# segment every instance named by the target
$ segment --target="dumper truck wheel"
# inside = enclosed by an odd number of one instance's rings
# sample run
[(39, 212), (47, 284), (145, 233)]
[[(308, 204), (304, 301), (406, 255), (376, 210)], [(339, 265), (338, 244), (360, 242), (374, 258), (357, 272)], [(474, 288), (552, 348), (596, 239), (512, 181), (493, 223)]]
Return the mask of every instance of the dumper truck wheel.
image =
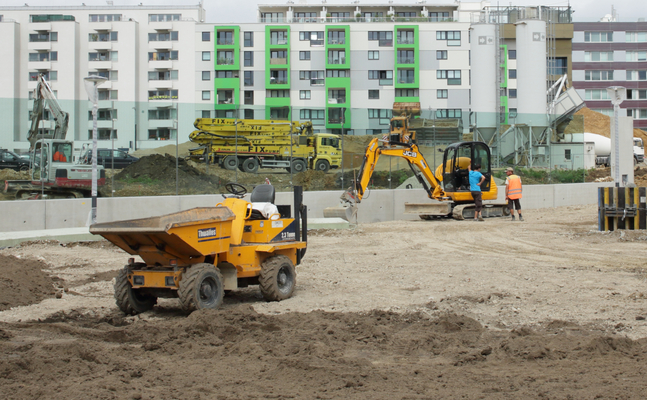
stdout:
[(278, 255), (269, 258), (262, 264), (259, 279), (260, 290), (264, 298), (268, 301), (278, 301), (286, 299), (292, 296), (296, 285), (296, 273), (295, 268), (292, 262), (288, 257), (282, 255)]
[(249, 158), (244, 160), (241, 166), (241, 168), (243, 172), (252, 173), (256, 173), (259, 167), (258, 161), (254, 158)]
[(227, 156), (224, 160), (222, 165), (224, 169), (231, 170), (235, 170), (238, 166), (238, 159), (234, 156)]
[(329, 168), (330, 170), (330, 165), (328, 161), (326, 160), (318, 160), (315, 165), (315, 170), (319, 171), (328, 172)]
[(157, 302), (157, 297), (148, 294), (144, 294), (138, 289), (133, 289), (127, 277), (128, 273), (128, 265), (119, 272), (114, 285), (114, 295), (117, 305), (122, 312), (129, 315), (133, 315), (145, 312), (151, 310)]
[(219, 270), (212, 264), (201, 263), (192, 265), (183, 275), (179, 284), (178, 295), (182, 309), (186, 312), (203, 309), (216, 309), (222, 304), (224, 295), (224, 289), (223, 278)]

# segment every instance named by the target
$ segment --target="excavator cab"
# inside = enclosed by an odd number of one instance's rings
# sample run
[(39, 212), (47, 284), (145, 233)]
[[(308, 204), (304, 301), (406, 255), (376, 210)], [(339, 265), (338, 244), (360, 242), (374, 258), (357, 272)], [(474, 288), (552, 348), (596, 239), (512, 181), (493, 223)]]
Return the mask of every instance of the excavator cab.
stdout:
[(457, 192), (470, 192), (469, 175), (469, 165), (481, 164), (481, 172), (486, 178), (481, 187), (481, 192), (489, 192), (491, 184), (491, 168), (490, 163), (491, 157), (489, 148), (484, 142), (460, 142), (449, 145), (445, 150), (443, 162), (443, 180), (444, 190), (446, 193)]

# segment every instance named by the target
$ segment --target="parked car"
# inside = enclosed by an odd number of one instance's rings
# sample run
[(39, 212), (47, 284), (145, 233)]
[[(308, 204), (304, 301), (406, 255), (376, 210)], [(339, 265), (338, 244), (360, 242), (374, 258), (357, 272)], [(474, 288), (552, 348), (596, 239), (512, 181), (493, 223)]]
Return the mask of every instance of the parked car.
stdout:
[(24, 159), (15, 153), (9, 150), (4, 149), (0, 149), (0, 169), (12, 169), (16, 171), (27, 171), (30, 167), (30, 163), (29, 159)]
[[(100, 148), (97, 151), (97, 164), (102, 166), (107, 169), (113, 168), (113, 154), (114, 156), (114, 169), (122, 169), (138, 161), (139, 158), (130, 155), (126, 152), (121, 150), (115, 150)], [(86, 164), (92, 164), (92, 150), (88, 149), (81, 158), (81, 163)]]

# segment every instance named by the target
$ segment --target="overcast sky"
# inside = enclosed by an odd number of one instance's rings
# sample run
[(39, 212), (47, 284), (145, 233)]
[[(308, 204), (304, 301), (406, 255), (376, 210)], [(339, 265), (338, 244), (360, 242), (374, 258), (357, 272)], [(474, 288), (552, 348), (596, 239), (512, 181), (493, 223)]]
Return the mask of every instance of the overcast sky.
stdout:
[[(597, 21), (605, 15), (611, 13), (611, 5), (615, 6), (620, 22), (635, 22), (639, 18), (647, 18), (647, 6), (645, 0), (570, 0), (570, 4), (575, 11), (573, 16), (575, 22)], [(204, 0), (204, 6), (207, 12), (207, 22), (220, 23), (234, 23), (255, 22), (257, 4), (285, 4), (287, 1), (265, 0)], [(22, 6), (26, 3), (32, 6), (49, 6), (58, 5), (75, 6), (84, 3), (89, 6), (106, 5), (106, 0), (0, 0), (0, 6)], [(125, 5), (136, 5), (140, 3), (151, 6), (160, 5), (197, 4), (199, 0), (113, 0), (114, 6)], [(491, 6), (523, 5), (568, 6), (569, 0), (547, 0), (543, 2), (535, 0), (516, 0), (512, 1), (491, 1)], [(388, 4), (388, 0), (360, 0), (360, 4)], [(426, 4), (452, 4), (454, 0), (427, 0)], [(353, 0), (328, 0), (328, 4), (350, 4)], [(417, 0), (393, 0), (393, 4), (402, 3), (415, 3)], [(321, 4), (321, 0), (305, 0), (309, 4)], [(292, 0), (297, 4), (304, 0)]]

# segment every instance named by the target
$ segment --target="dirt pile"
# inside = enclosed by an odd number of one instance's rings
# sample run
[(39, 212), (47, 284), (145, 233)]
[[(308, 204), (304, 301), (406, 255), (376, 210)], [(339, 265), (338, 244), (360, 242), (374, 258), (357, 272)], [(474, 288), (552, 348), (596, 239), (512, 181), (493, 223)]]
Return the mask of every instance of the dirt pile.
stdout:
[(4, 183), (5, 180), (25, 180), (30, 178), (29, 173), (28, 171), (19, 172), (12, 169), (1, 169), (0, 172), (0, 182)]
[(55, 294), (54, 283), (47, 273), (42, 270), (48, 268), (45, 263), (38, 261), (23, 259), (13, 256), (0, 255), (0, 311), (14, 307), (28, 305), (38, 303), (47, 298), (54, 297)]
[(502, 393), (514, 394), (511, 398), (554, 398), (558, 392), (560, 398), (641, 398), (646, 387), (640, 366), (647, 355), (647, 341), (605, 336), (563, 321), (551, 321), (540, 329), (520, 328), (510, 331), (490, 330), (471, 318), (450, 313), (433, 314), (434, 303), (429, 303), (426, 311), (400, 314), (382, 311), (363, 313), (334, 313), (319, 311), (278, 315), (261, 315), (244, 305), (221, 311), (194, 312), (189, 318), (173, 317), (166, 321), (125, 319), (121, 317), (89, 318), (76, 313), (60, 314), (43, 323), (0, 325), (0, 384), (7, 399), (46, 398), (56, 392), (56, 398), (211, 399), (268, 398), (335, 399), (449, 398), (502, 398)]
[[(566, 133), (577, 133), (586, 132), (595, 133), (606, 137), (610, 137), (611, 128), (610, 130), (611, 117), (591, 110), (585, 107), (576, 112), (574, 119), (569, 126), (572, 129)], [(639, 129), (634, 129), (634, 136), (642, 139), (643, 143), (647, 143), (647, 132)], [(578, 126), (582, 125), (581, 121), (578, 117), (583, 118), (583, 130), (578, 130), (572, 127), (574, 124)]]

